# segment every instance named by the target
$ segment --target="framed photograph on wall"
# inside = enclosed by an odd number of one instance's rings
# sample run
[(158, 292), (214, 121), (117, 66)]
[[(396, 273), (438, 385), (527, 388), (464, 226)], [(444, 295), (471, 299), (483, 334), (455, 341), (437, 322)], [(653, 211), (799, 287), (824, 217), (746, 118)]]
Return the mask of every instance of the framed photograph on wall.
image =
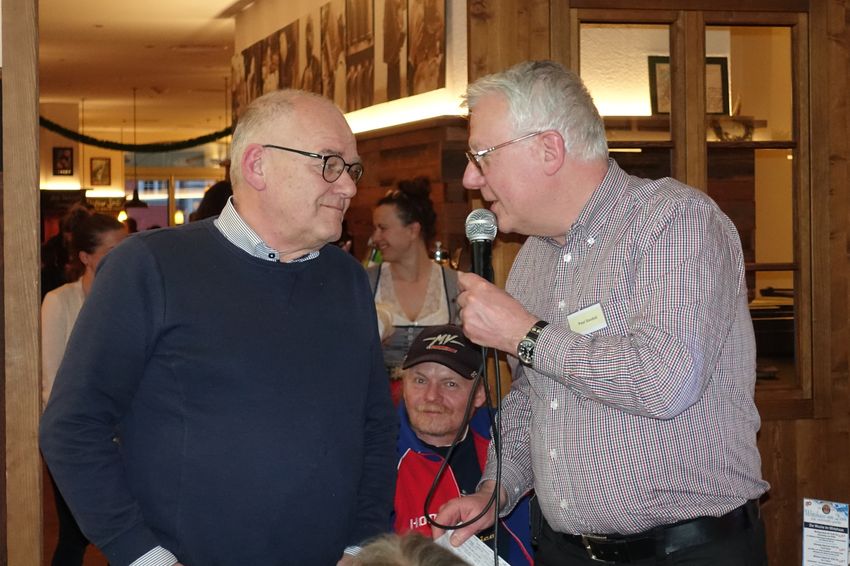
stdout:
[(111, 184), (111, 160), (107, 157), (92, 157), (90, 160), (90, 182), (92, 186), (107, 186)]
[[(728, 59), (724, 57), (706, 57), (706, 113), (728, 115), (730, 111), (730, 104), (728, 70)], [(649, 56), (648, 59), (651, 108), (653, 114), (669, 114), (671, 105), (671, 83), (670, 64), (668, 56)]]
[(414, 95), (445, 87), (446, 73), (446, 0), (408, 0), (408, 73), (407, 77), (409, 94)]
[(58, 176), (72, 176), (74, 168), (73, 165), (73, 148), (69, 147), (54, 147), (52, 151), (52, 155), (53, 175)]

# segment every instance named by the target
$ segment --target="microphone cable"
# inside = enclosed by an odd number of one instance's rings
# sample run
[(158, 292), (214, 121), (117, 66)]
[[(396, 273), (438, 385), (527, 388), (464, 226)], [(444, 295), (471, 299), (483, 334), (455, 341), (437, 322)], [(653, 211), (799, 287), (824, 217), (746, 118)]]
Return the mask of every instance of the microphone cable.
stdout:
[[(429, 524), (438, 528), (448, 531), (466, 527), (481, 519), (492, 508), (494, 513), (493, 540), (494, 566), (499, 566), (498, 542), (500, 497), (502, 464), (501, 449), (501, 417), (494, 414), (494, 409), (492, 401), (487, 360), (490, 349), (482, 346), (482, 365), (474, 382), (467, 401), (464, 413), (464, 420), (466, 426), (459, 429), (442, 462), (425, 498), (423, 510), (423, 515)], [(479, 384), (483, 385), (485, 393), (485, 407), (488, 412), (488, 417), (496, 460), (496, 467), (495, 488), (484, 508), (475, 516), (467, 520), (454, 525), (445, 525), (438, 522), (428, 512), (440, 480), (445, 472), (455, 448), (461, 440), (466, 429), (470, 429), (469, 422), (471, 417), (474, 394)], [(501, 398), (501, 375), (497, 350), (493, 350), (493, 355), (495, 379), (496, 406), (500, 406)]]

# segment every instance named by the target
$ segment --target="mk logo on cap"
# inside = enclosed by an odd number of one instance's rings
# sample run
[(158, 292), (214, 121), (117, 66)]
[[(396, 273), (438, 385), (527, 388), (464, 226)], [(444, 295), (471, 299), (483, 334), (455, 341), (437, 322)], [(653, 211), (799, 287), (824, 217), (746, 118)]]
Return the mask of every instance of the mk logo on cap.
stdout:
[(448, 344), (453, 344), (463, 349), (464, 344), (458, 340), (458, 335), (454, 334), (439, 334), (435, 336), (423, 339), (423, 342), (428, 342), (426, 348), (427, 350), (434, 349), (446, 350), (455, 352), (458, 350), (445, 346)]

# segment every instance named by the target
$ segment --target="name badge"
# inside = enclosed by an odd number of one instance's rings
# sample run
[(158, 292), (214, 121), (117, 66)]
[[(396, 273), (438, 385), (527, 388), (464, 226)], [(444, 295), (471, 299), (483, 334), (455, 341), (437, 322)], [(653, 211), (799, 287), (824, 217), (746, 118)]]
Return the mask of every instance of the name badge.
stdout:
[(607, 327), (607, 323), (600, 304), (597, 303), (593, 305), (570, 314), (567, 318), (570, 329), (574, 332), (585, 335)]

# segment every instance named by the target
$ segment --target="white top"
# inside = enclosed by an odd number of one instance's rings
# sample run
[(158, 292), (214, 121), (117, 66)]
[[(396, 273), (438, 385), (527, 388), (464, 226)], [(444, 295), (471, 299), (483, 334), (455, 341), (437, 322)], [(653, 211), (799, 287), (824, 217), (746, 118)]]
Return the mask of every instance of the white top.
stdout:
[(43, 301), (41, 309), (42, 361), (42, 395), (43, 407), (47, 404), (58, 369), (64, 354), (67, 342), (85, 298), (82, 286), (82, 277), (74, 282), (68, 283), (47, 293)]
[(396, 326), (428, 326), (448, 324), (450, 315), (446, 306), (448, 303), (440, 265), (432, 261), (431, 269), (426, 296), (420, 311), (414, 320), (409, 319), (400, 304), (395, 293), (392, 274), (389, 263), (383, 263), (381, 267), (382, 271), (374, 301), (392, 314), (392, 324)]

